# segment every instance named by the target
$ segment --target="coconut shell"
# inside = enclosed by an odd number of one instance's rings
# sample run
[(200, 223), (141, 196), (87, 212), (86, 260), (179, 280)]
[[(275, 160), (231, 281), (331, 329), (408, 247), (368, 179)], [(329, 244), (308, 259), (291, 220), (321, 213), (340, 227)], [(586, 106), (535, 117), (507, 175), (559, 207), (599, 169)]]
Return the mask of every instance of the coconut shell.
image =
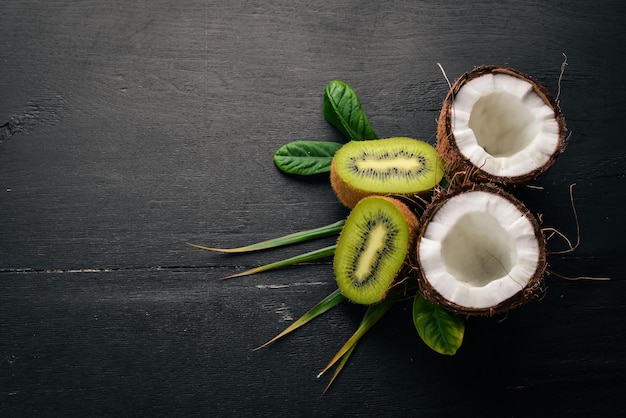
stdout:
[[(500, 66), (480, 66), (464, 74), (455, 81), (448, 93), (443, 103), (438, 122), (437, 137), (437, 150), (444, 163), (447, 172), (451, 175), (455, 173), (463, 173), (466, 181), (499, 183), (504, 185), (525, 184), (541, 175), (551, 167), (565, 147), (566, 130), (565, 119), (557, 102), (545, 87), (531, 77), (514, 69)], [(532, 85), (534, 91), (554, 112), (559, 129), (559, 144), (556, 150), (545, 164), (523, 175), (512, 177), (498, 176), (487, 172), (478, 167), (462, 154), (458, 147), (453, 133), (451, 119), (453, 102), (455, 97), (461, 88), (469, 81), (487, 74), (503, 74), (519, 78), (528, 82)]]
[(483, 191), (503, 197), (513, 203), (532, 224), (538, 244), (539, 254), (536, 270), (525, 287), (511, 297), (495, 306), (482, 309), (477, 309), (461, 306), (446, 299), (432, 286), (422, 270), (417, 267), (419, 288), (425, 298), (449, 311), (466, 315), (476, 315), (491, 316), (495, 314), (502, 313), (523, 305), (532, 300), (539, 298), (542, 293), (544, 275), (547, 267), (546, 248), (546, 240), (543, 234), (538, 220), (522, 202), (496, 185), (485, 183), (480, 184), (475, 183), (468, 186), (456, 188), (449, 191), (441, 191), (426, 208), (421, 218), (417, 234), (415, 250), (416, 263), (419, 267), (419, 259), (418, 248), (428, 226), (433, 217), (446, 202), (453, 197), (460, 194), (475, 191)]

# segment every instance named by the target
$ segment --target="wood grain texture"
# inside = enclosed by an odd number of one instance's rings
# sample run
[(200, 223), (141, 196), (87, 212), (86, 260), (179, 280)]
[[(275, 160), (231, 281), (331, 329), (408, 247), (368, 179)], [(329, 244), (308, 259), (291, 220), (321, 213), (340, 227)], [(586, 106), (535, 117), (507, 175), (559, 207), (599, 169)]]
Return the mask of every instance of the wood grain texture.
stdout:
[[(0, 416), (420, 416), (622, 416), (626, 366), (622, 263), (625, 201), (626, 145), (620, 135), (626, 92), (619, 73), (626, 43), (622, 22), (626, 9), (622, 2), (489, 1), (357, 1), (131, 0), (73, 1), (3, 0), (0, 30)], [(582, 241), (575, 253), (549, 256), (550, 270), (560, 274), (611, 277), (611, 282), (568, 281), (549, 275), (545, 297), (500, 319), (470, 319), (463, 347), (455, 357), (442, 357), (426, 349), (412, 328), (409, 306), (398, 305), (368, 334), (327, 396), (319, 397), (328, 380), (314, 377), (356, 328), (363, 312), (359, 306), (342, 305), (278, 344), (256, 352), (251, 349), (275, 335), (334, 289), (330, 259), (225, 283), (216, 278), (331, 243), (333, 239), (238, 257), (212, 254), (187, 247), (185, 242), (232, 247), (334, 222), (346, 216), (325, 178), (304, 180), (281, 174), (271, 163), (276, 148), (297, 139), (341, 141), (342, 137), (322, 119), (322, 88), (336, 78), (353, 86), (379, 136), (409, 136), (434, 141), (438, 114), (448, 86), (436, 63), (441, 63), (451, 81), (478, 64), (508, 65), (533, 76), (559, 97), (570, 133), (566, 150), (553, 167), (530, 188), (515, 191), (544, 222), (574, 239), (576, 231), (567, 188), (573, 183)], [(566, 244), (553, 237), (548, 249), (561, 250)], [(564, 53), (568, 64), (559, 84)]]

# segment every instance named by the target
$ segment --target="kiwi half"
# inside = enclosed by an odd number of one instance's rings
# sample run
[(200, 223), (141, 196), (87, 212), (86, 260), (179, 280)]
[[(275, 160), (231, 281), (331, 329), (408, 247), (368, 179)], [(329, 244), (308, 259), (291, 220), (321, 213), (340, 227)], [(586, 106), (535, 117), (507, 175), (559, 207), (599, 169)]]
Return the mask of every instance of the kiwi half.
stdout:
[(409, 249), (413, 246), (415, 234), (418, 226), (418, 220), (405, 204), (394, 198), (378, 196), (372, 196), (363, 199), (355, 206), (348, 217), (338, 240), (334, 258), (334, 270), (338, 286), (343, 295), (353, 302), (367, 305), (376, 303), (382, 300), (405, 264)]
[(351, 141), (338, 150), (334, 156), (331, 166), (331, 184), (340, 202), (349, 208), (353, 208), (362, 198), (372, 195), (395, 194), (408, 195), (430, 190), (441, 181), (444, 172), (443, 163), (434, 147), (423, 141), (405, 137), (395, 137), (386, 139), (363, 141)]

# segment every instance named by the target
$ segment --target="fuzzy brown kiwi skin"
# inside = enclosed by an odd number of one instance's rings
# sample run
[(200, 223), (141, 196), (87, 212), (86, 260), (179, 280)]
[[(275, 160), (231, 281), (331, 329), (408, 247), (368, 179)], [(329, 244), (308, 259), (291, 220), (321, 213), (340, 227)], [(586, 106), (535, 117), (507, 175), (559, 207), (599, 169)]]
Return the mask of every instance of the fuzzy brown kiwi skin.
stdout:
[(368, 196), (373, 195), (373, 193), (369, 193), (355, 188), (341, 179), (337, 172), (335, 159), (333, 159), (331, 163), (330, 179), (331, 185), (339, 201), (345, 206), (350, 209), (354, 208), (359, 201)]
[(419, 221), (417, 217), (414, 213), (406, 204), (402, 202), (398, 199), (392, 196), (377, 196), (393, 204), (403, 216), (408, 225), (409, 237), (409, 249), (414, 244), (416, 236), (417, 231), (419, 226)]
[[(459, 77), (448, 92), (443, 104), (438, 121), (437, 136), (437, 150), (444, 163), (447, 173), (464, 172), (469, 180), (480, 182), (490, 182), (505, 185), (512, 185), (525, 184), (533, 180), (546, 171), (555, 163), (557, 158), (565, 149), (566, 128), (565, 120), (558, 103), (544, 86), (530, 76), (511, 68), (500, 66), (479, 66)], [(559, 143), (556, 150), (545, 164), (528, 173), (516, 177), (498, 176), (486, 172), (469, 161), (460, 151), (455, 141), (451, 124), (452, 107), (454, 98), (462, 87), (468, 82), (476, 78), (489, 73), (494, 74), (503, 74), (516, 77), (529, 82), (533, 87), (534, 92), (549, 106), (553, 109), (559, 129)]]
[(413, 256), (415, 265), (419, 265), (419, 258), (418, 249), (427, 227), (435, 214), (449, 199), (459, 194), (474, 191), (483, 191), (501, 196), (512, 202), (531, 222), (539, 248), (539, 255), (536, 270), (526, 286), (510, 298), (493, 307), (481, 309), (475, 309), (461, 306), (446, 299), (436, 290), (431, 286), (427, 278), (420, 268), (416, 268), (419, 288), (425, 298), (449, 311), (469, 316), (491, 316), (509, 311), (541, 297), (543, 289), (543, 280), (547, 267), (546, 240), (538, 220), (523, 203), (512, 195), (496, 185), (487, 183), (473, 183), (461, 187), (457, 187), (447, 191), (439, 190), (433, 200), (426, 208), (421, 218), (417, 234), (415, 250)]
[(417, 233), (420, 224), (418, 218), (414, 212), (404, 203), (395, 197), (389, 196), (380, 196), (380, 198), (387, 200), (395, 206), (403, 216), (408, 225), (409, 237), (406, 257), (404, 262), (397, 273), (393, 283), (383, 297), (383, 299), (388, 296), (390, 291), (394, 288), (394, 285), (407, 277), (412, 268), (411, 258), (410, 256), (416, 243)]
[(412, 269), (411, 254), (415, 246), (418, 228), (419, 228), (419, 218), (407, 205), (395, 197), (391, 196), (382, 196), (378, 195), (377, 197), (385, 200), (393, 204), (402, 215), (407, 223), (408, 229), (408, 242), (407, 253), (404, 261), (398, 271), (394, 280), (388, 289), (386, 293), (381, 296), (381, 301), (386, 298), (394, 287), (395, 284), (409, 276)]

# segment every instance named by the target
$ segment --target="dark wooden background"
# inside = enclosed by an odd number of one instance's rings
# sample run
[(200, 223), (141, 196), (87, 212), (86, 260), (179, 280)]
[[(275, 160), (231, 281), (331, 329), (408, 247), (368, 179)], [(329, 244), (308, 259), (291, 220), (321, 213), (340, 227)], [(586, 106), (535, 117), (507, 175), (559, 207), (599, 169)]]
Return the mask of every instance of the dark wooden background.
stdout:
[[(621, 416), (625, 406), (626, 343), (623, 262), (626, 154), (624, 65), (626, 4), (622, 1), (404, 1), (84, 0), (3, 0), (0, 28), (0, 416), (497, 416)], [(335, 288), (330, 259), (223, 283), (219, 277), (332, 243), (334, 239), (244, 256), (212, 254), (187, 247), (186, 241), (218, 246), (236, 246), (334, 222), (348, 214), (335, 198), (326, 178), (304, 180), (281, 174), (271, 161), (277, 147), (297, 139), (340, 141), (343, 137), (324, 121), (321, 109), (323, 88), (332, 78), (348, 82), (357, 92), (374, 128), (382, 136), (410, 136), (434, 142), (436, 119), (448, 86), (436, 63), (441, 63), (451, 80), (481, 63), (507, 65), (536, 77), (556, 95), (564, 53), (568, 57), (559, 95), (570, 133), (568, 147), (551, 171), (517, 194), (550, 225), (575, 240), (576, 231), (567, 188), (574, 182), (582, 241), (575, 253), (550, 256), (550, 269), (564, 275), (610, 277), (610, 282), (580, 282), (548, 276), (545, 298), (496, 319), (469, 319), (464, 345), (454, 358), (435, 354), (418, 339), (411, 322), (410, 306), (398, 305), (365, 337), (327, 396), (319, 397), (330, 377), (315, 377), (360, 323), (363, 308), (343, 304), (277, 344), (258, 352), (251, 349), (278, 333)], [(549, 249), (564, 249), (563, 241), (552, 239)]]

